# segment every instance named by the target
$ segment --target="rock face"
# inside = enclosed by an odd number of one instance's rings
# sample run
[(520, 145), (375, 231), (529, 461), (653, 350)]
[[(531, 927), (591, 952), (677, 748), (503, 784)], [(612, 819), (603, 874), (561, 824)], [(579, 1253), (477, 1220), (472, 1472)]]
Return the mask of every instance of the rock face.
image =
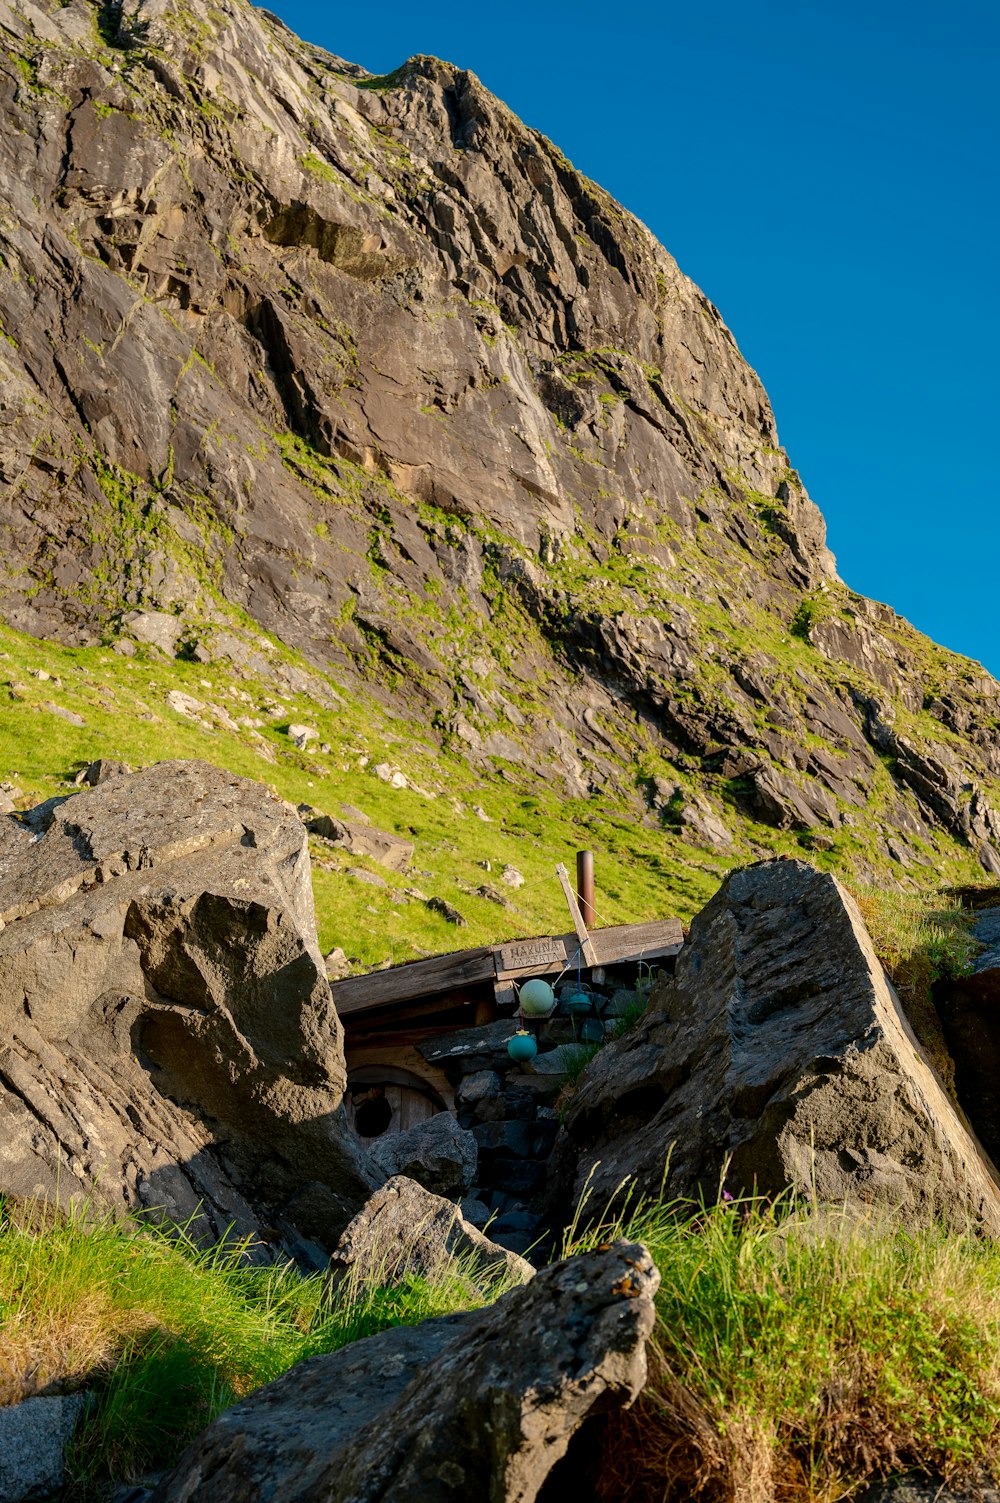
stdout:
[(496, 1503), (531, 1503), (577, 1429), (589, 1416), (632, 1403), (646, 1379), (645, 1343), (653, 1327), (653, 1297), (660, 1278), (643, 1247), (621, 1241), (606, 1250), (558, 1263), (483, 1311), (429, 1320), (417, 1327), (391, 1329), (329, 1355), (310, 1359), (228, 1411), (196, 1441), (151, 1497), (153, 1503), (250, 1503), (269, 1496), (287, 1503), (344, 1503), (379, 1499), (389, 1503), (465, 1503), (474, 1498)]
[(375, 1193), (349, 1224), (333, 1253), (328, 1271), (331, 1290), (396, 1283), (409, 1274), (430, 1277), (450, 1264), (485, 1290), (503, 1280), (528, 1282), (535, 1270), (522, 1258), (495, 1243), (462, 1217), (457, 1206), (403, 1176), (394, 1176)]
[(172, 762), (105, 781), (91, 791), (43, 805), (22, 823), (6, 815), (0, 830), (0, 1189), (21, 1195), (64, 1199), (83, 1192), (118, 1209), (148, 1208), (211, 1238), (262, 1231), (277, 1252), (302, 1254), (301, 1234), (330, 1246), (377, 1181), (349, 1131), (341, 1104), (345, 1080), (341, 1030), (332, 1005), (316, 937), (305, 832), (293, 811), (258, 785), (199, 762)]
[(834, 879), (796, 861), (776, 861), (736, 871), (694, 922), (673, 979), (656, 989), (641, 1025), (602, 1051), (588, 1067), (569, 1106), (555, 1156), (555, 1184), (579, 1197), (593, 1165), (592, 1206), (603, 1206), (627, 1175), (649, 1192), (658, 1192), (668, 1155), (667, 1192), (674, 1195), (715, 1197), (728, 1159), (727, 1189), (774, 1193), (788, 1186), (808, 1194), (814, 1181), (820, 1199), (890, 1207), (914, 1222), (940, 1217), (962, 1226), (970, 1221), (1000, 1235), (1000, 1190), (996, 1174), (959, 1118), (918, 1045), (877, 960), (855, 904)]
[[(928, 872), (946, 856), (1000, 871), (1000, 687), (978, 667), (932, 646), (890, 610), (851, 593), (835, 577), (821, 518), (779, 442), (767, 397), (715, 309), (644, 227), (487, 92), (473, 74), (421, 55), (381, 78), (298, 40), (275, 17), (240, 0), (223, 0), (196, 18), (181, 0), (3, 1), (0, 67), (0, 487), (0, 615), (20, 630), (82, 644), (117, 636), (122, 651), (261, 659), (241, 611), (349, 686), (434, 723), (434, 734), (489, 776), (496, 759), (522, 764), (572, 795), (599, 789), (675, 838), (717, 851), (762, 824), (827, 840), (867, 871)], [(638, 754), (658, 767), (651, 787), (635, 787)], [(669, 810), (657, 804), (656, 779), (678, 792)]]
[(435, 1194), (459, 1197), (468, 1191), (475, 1180), (478, 1156), (477, 1143), (471, 1132), (463, 1130), (450, 1112), (444, 1111), (404, 1131), (383, 1136), (372, 1143), (369, 1152), (377, 1167), (387, 1178), (399, 1174), (406, 1175)]
[(948, 1049), (955, 1065), (956, 1090), (984, 1146), (995, 1162), (1000, 1164), (1000, 907), (982, 911), (972, 932), (984, 948), (976, 958), (969, 975), (953, 979), (939, 986), (936, 1000)]

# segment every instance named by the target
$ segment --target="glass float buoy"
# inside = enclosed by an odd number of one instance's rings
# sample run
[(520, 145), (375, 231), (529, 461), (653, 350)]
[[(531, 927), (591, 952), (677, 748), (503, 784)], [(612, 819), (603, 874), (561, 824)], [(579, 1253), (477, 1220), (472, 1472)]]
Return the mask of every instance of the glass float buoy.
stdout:
[(526, 1062), (534, 1058), (537, 1053), (537, 1043), (533, 1035), (526, 1030), (519, 1030), (508, 1041), (507, 1050), (510, 1057), (517, 1062)]
[(582, 991), (577, 991), (565, 998), (563, 1004), (568, 1012), (572, 1014), (580, 1014), (589, 1013), (591, 1009), (591, 997)]
[(520, 986), (519, 1001), (521, 1010), (525, 1016), (536, 1017), (548, 1016), (553, 1010), (555, 1005), (555, 995), (551, 986), (542, 979), (532, 979)]

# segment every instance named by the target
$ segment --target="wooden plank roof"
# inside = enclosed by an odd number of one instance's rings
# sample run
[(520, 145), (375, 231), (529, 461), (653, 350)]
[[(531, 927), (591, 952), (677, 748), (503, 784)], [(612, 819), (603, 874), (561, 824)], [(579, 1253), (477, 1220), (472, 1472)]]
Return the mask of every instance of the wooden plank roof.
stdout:
[[(403, 964), (334, 983), (331, 988), (337, 1012), (342, 1018), (383, 1009), (424, 997), (438, 995), (480, 983), (510, 982), (532, 976), (556, 974), (576, 965), (580, 943), (575, 933), (565, 935), (512, 941), (492, 947), (481, 947)], [(683, 942), (682, 925), (674, 918), (649, 923), (619, 926), (590, 932), (596, 966), (655, 960), (678, 954)]]

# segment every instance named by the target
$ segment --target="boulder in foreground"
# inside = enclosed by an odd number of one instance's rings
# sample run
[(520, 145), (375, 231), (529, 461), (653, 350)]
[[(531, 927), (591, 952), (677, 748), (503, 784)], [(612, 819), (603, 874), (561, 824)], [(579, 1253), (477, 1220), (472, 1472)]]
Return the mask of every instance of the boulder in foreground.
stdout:
[(152, 1494), (151, 1503), (255, 1503), (266, 1497), (285, 1503), (471, 1503), (532, 1503), (574, 1433), (589, 1417), (631, 1404), (646, 1381), (645, 1344), (653, 1326), (658, 1273), (643, 1246), (622, 1241), (598, 1252), (569, 1259), (537, 1274), (530, 1284), (482, 1310), (425, 1321), (417, 1327), (390, 1329), (326, 1356), (311, 1358), (225, 1413), (192, 1446)]
[(348, 1225), (331, 1258), (328, 1279), (330, 1290), (362, 1288), (396, 1283), (411, 1274), (430, 1278), (450, 1266), (485, 1289), (499, 1280), (527, 1281), (535, 1274), (531, 1263), (491, 1240), (462, 1216), (458, 1207), (403, 1176), (394, 1176), (376, 1192)]
[(603, 1207), (628, 1177), (643, 1191), (658, 1194), (669, 1154), (668, 1195), (717, 1197), (726, 1160), (728, 1191), (777, 1193), (790, 1186), (828, 1201), (887, 1207), (919, 1223), (939, 1217), (961, 1227), (971, 1223), (1000, 1235), (1000, 1187), (994, 1170), (963, 1123), (924, 1055), (884, 974), (854, 902), (834, 878), (798, 861), (778, 859), (734, 872), (694, 922), (674, 977), (656, 990), (641, 1025), (597, 1054), (569, 1106), (554, 1159), (555, 1199), (566, 1216), (591, 1177), (591, 1207)]
[(165, 762), (131, 775), (113, 776), (92, 789), (0, 824), (0, 1191), (66, 1201), (79, 1193), (118, 1210), (144, 1209), (185, 1224), (199, 1240), (215, 1241), (228, 1231), (265, 1238), (275, 1254), (321, 1261), (355, 1211), (380, 1179), (352, 1137), (342, 1105), (345, 1076), (341, 1029), (332, 1004), (315, 928), (306, 833), (293, 810), (259, 785), (201, 762)]

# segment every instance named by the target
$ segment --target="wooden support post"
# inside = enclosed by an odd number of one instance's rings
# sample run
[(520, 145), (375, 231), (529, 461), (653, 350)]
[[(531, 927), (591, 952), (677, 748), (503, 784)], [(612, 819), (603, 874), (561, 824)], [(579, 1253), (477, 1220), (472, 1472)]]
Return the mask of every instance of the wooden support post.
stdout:
[(586, 850), (577, 852), (577, 897), (583, 919), (588, 928), (593, 928), (596, 922), (596, 915), (594, 905), (594, 857), (592, 851)]
[(576, 935), (581, 947), (585, 964), (589, 968), (598, 963), (597, 956), (570, 882), (564, 863), (559, 863), (555, 869), (564, 892), (574, 925)]

